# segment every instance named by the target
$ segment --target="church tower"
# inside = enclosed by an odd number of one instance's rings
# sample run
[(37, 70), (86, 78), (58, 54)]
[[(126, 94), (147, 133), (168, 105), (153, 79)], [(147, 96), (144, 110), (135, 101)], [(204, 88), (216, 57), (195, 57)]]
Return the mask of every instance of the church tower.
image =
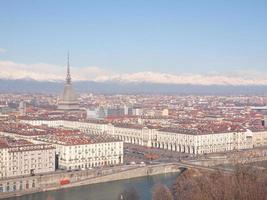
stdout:
[(70, 70), (69, 58), (69, 54), (68, 53), (67, 66), (67, 72), (66, 81), (64, 86), (64, 90), (63, 91), (59, 97), (58, 102), (58, 109), (61, 110), (68, 110), (66, 111), (75, 110), (79, 110), (79, 104), (76, 93), (75, 92), (72, 85)]

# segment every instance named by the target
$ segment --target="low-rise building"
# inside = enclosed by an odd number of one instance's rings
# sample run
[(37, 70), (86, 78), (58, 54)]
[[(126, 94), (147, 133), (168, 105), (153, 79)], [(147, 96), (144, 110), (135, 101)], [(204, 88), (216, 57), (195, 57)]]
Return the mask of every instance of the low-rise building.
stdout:
[(100, 124), (84, 122), (70, 121), (58, 120), (60, 121), (32, 120), (23, 122), (35, 125), (39, 125), (46, 124), (53, 127), (61, 126), (80, 130), (83, 132), (90, 134), (105, 134), (110, 135), (125, 142), (150, 147), (193, 154), (200, 154), (220, 152), (253, 148), (252, 142), (253, 134), (252, 132), (240, 126), (228, 124), (221, 124), (211, 125), (201, 130), (193, 129), (172, 128), (154, 129), (150, 129), (146, 127), (111, 124)]
[(253, 133), (253, 147), (258, 147), (267, 146), (267, 130), (258, 130), (260, 131), (255, 130)]
[(89, 135), (85, 134), (75, 131), (64, 131), (44, 136), (38, 137), (37, 140), (51, 144), (56, 148), (56, 155), (58, 162), (58, 168), (70, 170), (79, 169), (88, 169), (101, 166), (109, 166), (118, 165), (123, 163), (123, 142), (104, 134), (100, 135)]
[(34, 175), (34, 174), (52, 172), (55, 170), (55, 148), (48, 144), (34, 144), (26, 140), (20, 139), (17, 140), (9, 137), (2, 137), (0, 140), (0, 178), (13, 177), (17, 176)]

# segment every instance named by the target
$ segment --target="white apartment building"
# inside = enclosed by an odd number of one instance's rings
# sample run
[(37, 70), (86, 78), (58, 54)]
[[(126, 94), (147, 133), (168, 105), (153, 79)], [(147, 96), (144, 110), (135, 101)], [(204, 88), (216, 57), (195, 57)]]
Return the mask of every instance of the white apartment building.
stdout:
[(16, 140), (8, 138), (0, 138), (0, 178), (1, 178), (30, 175), (41, 173), (51, 172), (55, 171), (55, 148), (48, 144), (33, 144), (25, 140)]
[(257, 131), (253, 132), (253, 147), (258, 147), (267, 146), (267, 130), (263, 131)]
[(176, 130), (176, 132), (171, 132), (171, 130), (160, 130), (157, 134), (157, 138), (152, 141), (152, 147), (161, 148), (169, 150), (187, 153), (194, 154), (201, 154), (219, 152), (223, 152), (240, 149), (245, 149), (252, 148), (252, 136), (250, 131), (240, 132), (212, 133), (214, 134), (197, 134), (193, 132), (188, 133)]
[(207, 134), (199, 135), (195, 136), (194, 147), (196, 154), (210, 153), (219, 152), (223, 152), (235, 150), (248, 149), (252, 148), (252, 134), (251, 132), (247, 130), (246, 132), (231, 132), (221, 133)]
[(51, 144), (56, 148), (56, 154), (58, 158), (58, 167), (61, 169), (73, 170), (76, 169), (88, 169), (101, 166), (109, 166), (118, 165), (123, 163), (123, 142), (114, 139), (105, 135), (94, 135), (94, 137), (90, 137), (89, 135), (84, 135), (81, 134), (77, 135), (67, 135), (60, 137), (53, 135), (49, 135), (37, 138), (37, 140)]
[(50, 121), (42, 120), (28, 120), (22, 122), (27, 123), (34, 125), (39, 125), (46, 124), (50, 126), (56, 127), (61, 126), (78, 129), (84, 132), (92, 134), (108, 134), (125, 142), (149, 147), (158, 148), (175, 151), (193, 154), (201, 154), (219, 152), (224, 152), (234, 150), (253, 148), (253, 134), (250, 130), (235, 131), (231, 131), (211, 133), (199, 133), (187, 131), (179, 130), (180, 129), (172, 130), (163, 130), (149, 129), (145, 127), (141, 128), (114, 125), (110, 124), (97, 124), (85, 122), (68, 121), (60, 120), (54, 120)]

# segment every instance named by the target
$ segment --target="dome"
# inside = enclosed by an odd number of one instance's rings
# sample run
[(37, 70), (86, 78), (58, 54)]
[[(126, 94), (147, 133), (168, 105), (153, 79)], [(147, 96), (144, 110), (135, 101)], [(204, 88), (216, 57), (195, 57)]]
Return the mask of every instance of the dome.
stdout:
[(69, 63), (69, 57), (68, 55), (67, 73), (66, 82), (64, 86), (64, 90), (63, 91), (59, 97), (58, 102), (58, 109), (63, 110), (78, 110), (79, 108), (79, 104), (77, 96), (72, 86), (71, 79)]
[(67, 102), (71, 103), (73, 102), (77, 102), (77, 96), (71, 84), (65, 84), (64, 89), (62, 93), (59, 98), (59, 102), (63, 102), (67, 103)]

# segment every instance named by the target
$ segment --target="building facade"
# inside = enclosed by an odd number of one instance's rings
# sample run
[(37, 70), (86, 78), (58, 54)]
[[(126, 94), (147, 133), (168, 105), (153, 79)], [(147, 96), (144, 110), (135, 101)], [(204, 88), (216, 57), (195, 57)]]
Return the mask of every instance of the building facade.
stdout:
[(253, 148), (253, 134), (250, 130), (238, 131), (233, 131), (217, 133), (197, 134), (187, 133), (177, 130), (175, 132), (170, 130), (165, 130), (149, 129), (145, 127), (141, 128), (125, 127), (117, 126), (110, 124), (97, 124), (93, 123), (72, 121), (56, 120), (49, 121), (43, 120), (30, 120), (22, 122), (29, 123), (33, 125), (37, 125), (46, 124), (49, 126), (54, 127), (62, 126), (75, 129), (79, 129), (83, 132), (90, 134), (106, 134), (111, 135), (116, 138), (128, 143), (155, 148), (159, 148), (174, 151), (182, 152), (192, 154), (200, 154), (220, 152), (224, 152), (234, 150), (246, 149)]
[(16, 140), (8, 138), (0, 138), (0, 178), (4, 178), (11, 177), (31, 175), (42, 173), (52, 172), (55, 171), (55, 148), (48, 144), (33, 144), (27, 141), (23, 140)]
[(253, 147), (260, 147), (267, 146), (267, 132), (266, 130), (264, 131), (257, 131), (253, 132)]
[(111, 166), (123, 164), (123, 142), (110, 137), (105, 135), (94, 135), (94, 137), (88, 135), (78, 134), (73, 135), (61, 135), (63, 136), (49, 135), (45, 136), (36, 138), (36, 140), (50, 144), (52, 144), (56, 149), (56, 155), (58, 164), (58, 168), (62, 169), (71, 170), (80, 170), (103, 166)]

